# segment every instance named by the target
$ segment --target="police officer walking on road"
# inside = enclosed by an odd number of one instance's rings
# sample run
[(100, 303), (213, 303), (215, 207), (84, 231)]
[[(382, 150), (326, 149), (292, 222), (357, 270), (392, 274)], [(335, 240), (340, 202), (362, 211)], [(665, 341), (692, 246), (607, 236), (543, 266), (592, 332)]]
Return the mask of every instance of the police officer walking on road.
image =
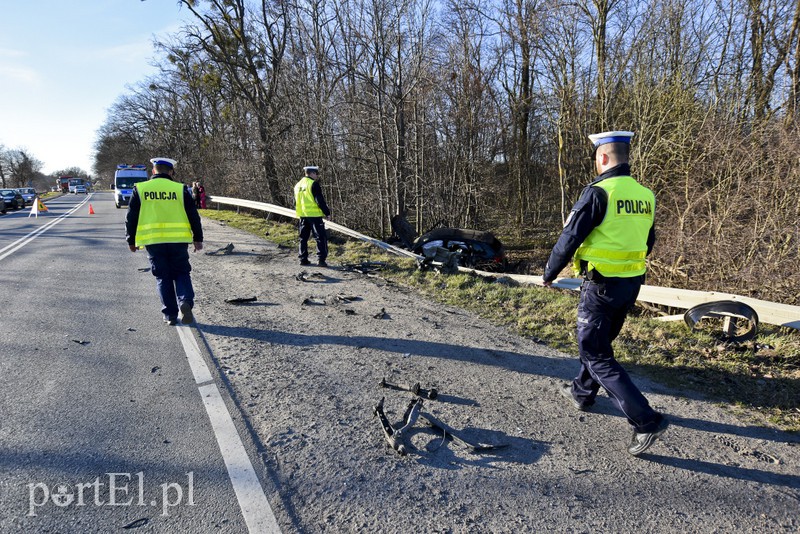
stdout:
[(585, 188), (568, 216), (563, 230), (549, 258), (543, 277), (544, 284), (549, 287), (562, 269), (573, 259), (573, 270), (585, 278), (581, 288), (577, 322), (577, 337), (580, 361), (580, 371), (573, 381), (560, 387), (559, 393), (568, 398), (576, 409), (586, 411), (593, 405), (599, 389), (603, 387), (633, 427), (633, 435), (627, 450), (631, 455), (640, 455), (669, 427), (667, 418), (653, 409), (624, 369), (614, 357), (612, 342), (620, 332), (628, 312), (635, 303), (646, 272), (646, 258), (655, 243), (654, 221), (655, 201), (653, 192), (630, 177), (629, 152), (633, 132), (613, 131), (588, 136), (595, 147), (595, 167), (599, 176)]
[(301, 265), (310, 265), (308, 258), (308, 239), (313, 233), (317, 246), (317, 258), (319, 267), (327, 267), (328, 243), (323, 217), (330, 217), (330, 210), (326, 203), (318, 180), (319, 170), (317, 166), (306, 166), (304, 170), (305, 176), (294, 186), (294, 192), (296, 207), (296, 213), (299, 219), (299, 256)]
[(138, 248), (144, 246), (148, 253), (152, 274), (156, 277), (164, 321), (170, 325), (175, 325), (179, 318), (183, 324), (193, 323), (194, 290), (191, 283), (188, 244), (193, 243), (195, 253), (203, 248), (203, 234), (201, 220), (190, 191), (184, 184), (174, 181), (176, 161), (168, 158), (155, 158), (150, 160), (153, 165), (153, 174), (150, 180), (137, 184), (130, 200), (126, 220), (126, 239), (132, 252), (136, 252)]

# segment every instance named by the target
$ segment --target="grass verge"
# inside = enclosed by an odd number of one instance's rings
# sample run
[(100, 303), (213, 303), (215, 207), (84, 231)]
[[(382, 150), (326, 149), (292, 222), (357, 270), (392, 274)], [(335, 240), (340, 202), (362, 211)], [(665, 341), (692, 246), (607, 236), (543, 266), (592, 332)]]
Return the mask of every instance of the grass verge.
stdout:
[[(756, 340), (745, 345), (726, 344), (718, 339), (714, 327), (691, 333), (683, 323), (667, 323), (656, 320), (651, 312), (638, 308), (629, 317), (614, 346), (617, 359), (628, 369), (690, 394), (699, 394), (707, 399), (727, 405), (750, 424), (775, 427), (789, 432), (800, 432), (800, 334), (796, 330), (761, 324)], [(417, 270), (415, 262), (395, 257), (362, 242), (331, 236), (329, 263), (359, 263), (365, 261), (385, 262), (384, 276), (400, 284), (414, 288), (434, 300), (466, 309), (492, 322), (512, 329), (523, 336), (537, 339), (568, 354), (577, 354), (575, 335), (577, 292), (521, 286), (513, 287), (465, 274), (445, 275)], [(296, 226), (288, 223), (272, 222), (260, 217), (228, 211), (201, 210), (202, 215), (266, 238), (280, 245), (295, 247), (297, 242)]]

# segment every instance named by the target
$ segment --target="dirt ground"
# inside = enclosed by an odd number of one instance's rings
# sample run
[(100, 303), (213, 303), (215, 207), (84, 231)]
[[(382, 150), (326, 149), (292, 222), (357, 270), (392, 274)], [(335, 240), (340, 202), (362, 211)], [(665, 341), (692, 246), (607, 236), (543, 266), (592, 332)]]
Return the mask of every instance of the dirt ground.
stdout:
[[(654, 407), (668, 415), (673, 426), (647, 453), (636, 459), (625, 452), (632, 431), (608, 399), (602, 395), (590, 413), (577, 412), (555, 389), (577, 371), (577, 358), (508, 332), (464, 311), (440, 305), (385, 280), (345, 270), (333, 260), (329, 269), (299, 266), (295, 252), (210, 220), (204, 220), (207, 253), (233, 242), (234, 252), (226, 255), (192, 255), (198, 326), (259, 442), (273, 486), (267, 495), (284, 532), (492, 533), (513, 532), (800, 532), (800, 436), (748, 425), (722, 406), (633, 376)], [(404, 458), (387, 446), (373, 408), (383, 397), (390, 422), (400, 421), (413, 394), (379, 387), (381, 379), (437, 389), (439, 397), (423, 402), (422, 411), (440, 419), (474, 444), (504, 445), (501, 449), (476, 453), (418, 421), (405, 438), (410, 450)], [(256, 301), (240, 305), (226, 304), (225, 299), (257, 297)]]

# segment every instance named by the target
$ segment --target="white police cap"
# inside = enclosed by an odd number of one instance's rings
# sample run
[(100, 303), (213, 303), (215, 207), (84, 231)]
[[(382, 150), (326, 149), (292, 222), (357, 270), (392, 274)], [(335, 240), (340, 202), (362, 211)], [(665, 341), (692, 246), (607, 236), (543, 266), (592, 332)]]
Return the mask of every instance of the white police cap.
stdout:
[(608, 143), (626, 143), (630, 145), (631, 139), (634, 135), (634, 132), (628, 131), (610, 131), (596, 134), (592, 134), (588, 136), (595, 148)]
[(170, 168), (174, 168), (177, 163), (177, 161), (173, 159), (169, 158), (162, 157), (158, 157), (150, 160), (151, 164), (155, 166), (155, 165), (159, 165), (166, 166)]
[(307, 166), (303, 168), (304, 172), (307, 174), (311, 172), (318, 174), (319, 172), (319, 168), (316, 166)]

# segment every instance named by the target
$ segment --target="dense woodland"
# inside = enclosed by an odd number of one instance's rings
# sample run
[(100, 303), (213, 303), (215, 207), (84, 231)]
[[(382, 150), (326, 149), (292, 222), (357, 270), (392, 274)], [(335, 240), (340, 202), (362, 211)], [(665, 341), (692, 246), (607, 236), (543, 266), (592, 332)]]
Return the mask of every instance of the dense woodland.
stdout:
[(800, 1), (778, 0), (182, 0), (181, 8), (191, 13), (191, 23), (165, 41), (156, 43), (159, 74), (134, 86), (114, 104), (98, 134), (95, 173), (109, 180), (117, 163), (141, 163), (158, 154), (176, 158), (184, 181), (203, 179), (209, 193), (292, 205), (291, 190), (306, 164), (320, 165), (324, 189), (336, 221), (378, 237), (389, 236), (391, 217), (402, 213), (420, 233), (438, 223), (495, 231), (507, 243), (553, 242), (567, 211), (593, 175), (588, 134), (611, 129), (635, 130), (632, 159), (635, 177), (656, 192), (658, 244), (651, 258), (650, 283), (709, 290), (726, 290), (797, 305), (800, 286), (797, 275), (800, 209)]

